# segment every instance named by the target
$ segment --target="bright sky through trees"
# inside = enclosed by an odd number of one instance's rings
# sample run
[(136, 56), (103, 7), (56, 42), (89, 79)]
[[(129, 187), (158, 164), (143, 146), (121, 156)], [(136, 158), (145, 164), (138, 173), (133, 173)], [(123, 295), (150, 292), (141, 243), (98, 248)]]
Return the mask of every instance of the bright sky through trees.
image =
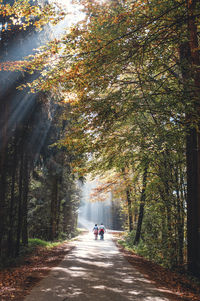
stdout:
[[(61, 4), (62, 8), (66, 9), (67, 15), (64, 20), (59, 23), (58, 25), (54, 26), (53, 31), (56, 36), (64, 33), (65, 31), (65, 29), (69, 28), (71, 25), (76, 23), (84, 18), (84, 14), (81, 12), (80, 7), (80, 6), (73, 4), (72, 4), (71, 0), (57, 0), (56, 2), (60, 4)], [(50, 0), (50, 3), (55, 1)]]

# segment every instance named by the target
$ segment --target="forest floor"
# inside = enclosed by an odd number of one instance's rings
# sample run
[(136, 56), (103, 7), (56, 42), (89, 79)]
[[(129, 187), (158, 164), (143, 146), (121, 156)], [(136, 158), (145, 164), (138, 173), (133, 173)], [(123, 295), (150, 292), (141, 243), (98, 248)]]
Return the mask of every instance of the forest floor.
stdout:
[(14, 267), (7, 268), (0, 271), (0, 301), (8, 301), (12, 300), (17, 301), (22, 301), (24, 298), (39, 281), (49, 274), (52, 268), (58, 265), (63, 259), (74, 247), (67, 242), (59, 245), (55, 247), (49, 249), (42, 247), (38, 247), (33, 254), (28, 255), (18, 266)]
[[(183, 274), (169, 270), (138, 255), (130, 251), (126, 251), (124, 247), (117, 243), (118, 238), (119, 237), (115, 236), (114, 240), (119, 249), (130, 264), (134, 267), (140, 272), (148, 279), (152, 281), (156, 287), (169, 291), (169, 295), (168, 298), (173, 301), (200, 301), (200, 280), (193, 278), (186, 274)], [(175, 293), (175, 295), (172, 294)]]
[[(0, 301), (6, 301), (11, 300), (22, 301), (27, 294), (31, 291), (34, 286), (50, 272), (52, 268), (57, 266), (63, 259), (74, 247), (74, 245), (67, 242), (50, 249), (40, 248), (33, 254), (25, 258), (23, 262), (18, 266), (6, 269), (0, 271)], [(200, 301), (200, 288), (199, 283), (183, 275), (181, 275), (163, 268), (158, 265), (147, 260), (142, 257), (125, 250), (124, 248), (118, 245), (116, 241), (117, 237), (115, 235), (114, 240), (121, 252), (131, 265), (153, 284), (158, 288), (165, 292), (166, 297), (170, 300), (175, 301)]]

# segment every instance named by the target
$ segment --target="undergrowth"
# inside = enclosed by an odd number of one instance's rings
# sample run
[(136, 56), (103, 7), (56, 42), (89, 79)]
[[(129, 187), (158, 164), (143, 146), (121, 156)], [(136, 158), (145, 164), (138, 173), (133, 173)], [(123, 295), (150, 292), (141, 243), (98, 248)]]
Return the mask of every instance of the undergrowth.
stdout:
[(4, 269), (10, 267), (14, 267), (22, 264), (27, 260), (26, 257), (31, 255), (35, 253), (38, 249), (42, 248), (46, 249), (50, 249), (59, 245), (65, 241), (68, 241), (73, 239), (81, 233), (81, 229), (77, 229), (73, 234), (69, 236), (63, 235), (56, 241), (52, 242), (51, 241), (47, 241), (37, 238), (29, 238), (28, 243), (28, 245), (26, 246), (21, 245), (19, 256), (15, 257), (7, 257), (1, 258), (0, 265), (0, 269)]
[(159, 251), (159, 248), (154, 248), (151, 246), (147, 246), (144, 241), (141, 240), (138, 245), (134, 245), (134, 241), (135, 233), (134, 231), (127, 233), (120, 239), (118, 241), (119, 244), (124, 247), (124, 249), (130, 252), (132, 252), (140, 256), (141, 256), (150, 261), (160, 265), (162, 267), (175, 272), (181, 275), (181, 274), (184, 275), (194, 283), (200, 285), (200, 277), (192, 275), (187, 271), (187, 269), (186, 264), (183, 268), (177, 267), (171, 267)]
[(156, 246), (156, 248), (154, 243), (146, 243), (141, 239), (139, 243), (136, 245), (134, 244), (135, 232), (136, 231), (131, 231), (133, 232), (126, 233), (121, 240), (118, 240), (118, 243), (123, 246), (126, 250), (133, 252), (143, 257), (164, 267), (169, 268), (170, 268), (169, 263), (167, 258), (164, 258), (163, 253), (162, 255), (161, 245), (160, 247), (158, 242)]

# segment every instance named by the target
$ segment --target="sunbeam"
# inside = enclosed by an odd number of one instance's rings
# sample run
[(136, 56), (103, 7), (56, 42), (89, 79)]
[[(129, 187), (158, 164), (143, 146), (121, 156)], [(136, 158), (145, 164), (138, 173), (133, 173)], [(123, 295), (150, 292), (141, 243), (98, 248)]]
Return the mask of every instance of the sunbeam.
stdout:
[(79, 210), (79, 214), (78, 218), (79, 226), (88, 229), (92, 230), (96, 222), (99, 226), (99, 224), (104, 223), (106, 227), (107, 228), (112, 229), (113, 220), (112, 211), (112, 205), (111, 201), (109, 197), (103, 202), (101, 201), (91, 202), (91, 199), (90, 194), (92, 193), (92, 189), (93, 189), (98, 186), (98, 181), (96, 180), (92, 180), (94, 181), (87, 180), (85, 184), (83, 185), (82, 189), (81, 206)]
[(14, 104), (13, 109), (11, 112), (8, 122), (8, 128), (11, 129), (14, 125), (15, 124), (19, 124), (23, 119), (26, 115), (28, 111), (32, 109), (33, 105), (35, 104), (35, 100), (37, 96), (38, 95), (33, 94), (29, 95), (31, 94), (22, 95), (24, 94), (22, 93), (18, 95), (17, 96), (14, 100), (12, 100)]
[(53, 119), (57, 109), (57, 105), (52, 113), (51, 111), (51, 116), (45, 119), (44, 118), (40, 119), (39, 123), (35, 123), (36, 125), (32, 130), (32, 132), (28, 140), (28, 145), (31, 149), (32, 146), (34, 146), (34, 159), (35, 165), (39, 159), (39, 157), (41, 153), (42, 148), (45, 143), (48, 133), (52, 124)]

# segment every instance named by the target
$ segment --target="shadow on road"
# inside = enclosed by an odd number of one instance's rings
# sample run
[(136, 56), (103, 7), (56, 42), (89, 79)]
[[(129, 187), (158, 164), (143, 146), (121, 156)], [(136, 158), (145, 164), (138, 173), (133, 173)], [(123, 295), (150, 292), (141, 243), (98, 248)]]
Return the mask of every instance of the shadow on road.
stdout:
[(100, 300), (107, 301), (124, 301), (128, 300), (147, 301), (168, 301), (169, 299), (148, 280), (146, 279), (127, 262), (112, 241), (111, 236), (107, 234), (104, 241), (94, 240), (92, 234), (84, 234), (76, 243), (76, 247), (65, 259), (60, 266), (54, 268), (49, 276), (41, 281), (39, 285), (34, 288), (30, 295), (26, 297), (25, 301), (42, 301), (46, 300), (51, 301), (57, 300), (92, 301)]

